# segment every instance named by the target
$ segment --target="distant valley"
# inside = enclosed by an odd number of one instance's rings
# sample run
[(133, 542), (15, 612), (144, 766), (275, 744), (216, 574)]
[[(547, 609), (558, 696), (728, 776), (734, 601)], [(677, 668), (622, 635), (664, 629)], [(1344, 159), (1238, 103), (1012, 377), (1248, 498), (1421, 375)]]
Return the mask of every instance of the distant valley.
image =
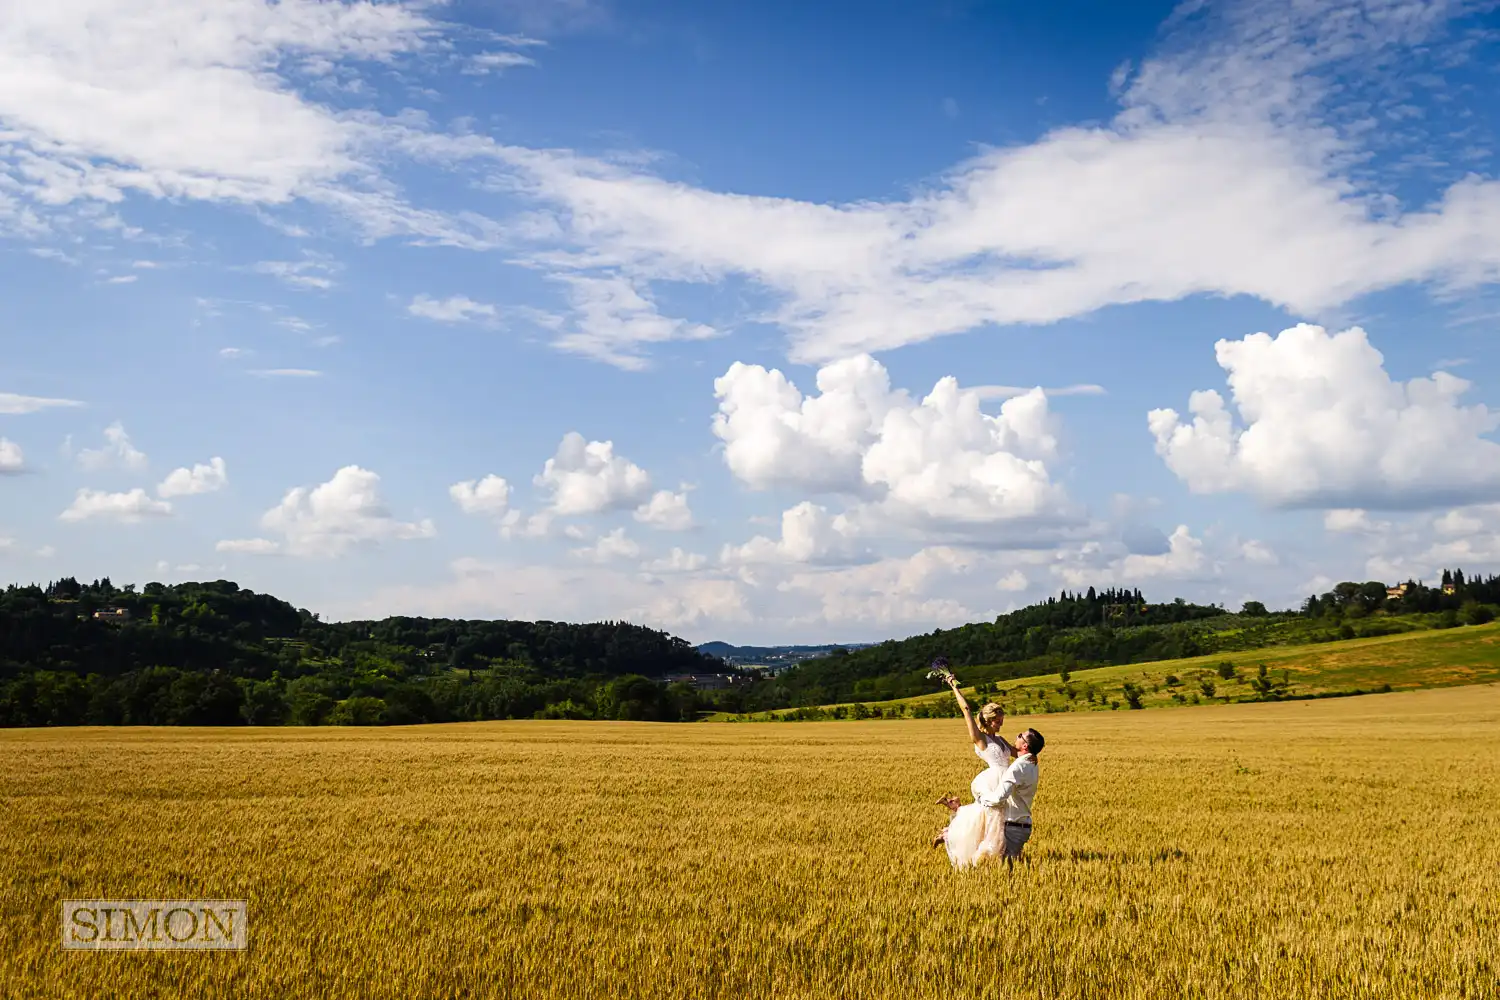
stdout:
[(731, 666), (747, 668), (754, 667), (767, 668), (774, 671), (792, 666), (802, 661), (827, 655), (836, 649), (855, 650), (871, 647), (873, 643), (834, 643), (818, 645), (746, 646), (736, 646), (719, 640), (697, 645), (697, 652), (718, 658)]

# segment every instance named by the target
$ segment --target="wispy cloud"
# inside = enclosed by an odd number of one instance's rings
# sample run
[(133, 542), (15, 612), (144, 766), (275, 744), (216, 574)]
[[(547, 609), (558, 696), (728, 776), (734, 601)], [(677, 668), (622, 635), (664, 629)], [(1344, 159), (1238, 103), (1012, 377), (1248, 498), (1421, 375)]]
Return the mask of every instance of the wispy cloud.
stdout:
[(260, 377), (279, 378), (312, 378), (321, 377), (323, 373), (318, 370), (299, 368), (276, 368), (272, 369), (251, 369), (250, 374)]
[(492, 305), (475, 301), (463, 295), (451, 296), (445, 299), (435, 299), (425, 294), (417, 294), (407, 306), (408, 314), (437, 321), (448, 322), (472, 321), (482, 319), (494, 319), (497, 315), (497, 309)]
[(303, 289), (324, 290), (332, 288), (334, 284), (332, 276), (338, 269), (334, 263), (324, 259), (311, 258), (298, 261), (261, 261), (250, 267), (254, 272), (269, 275), (292, 287)]
[(46, 409), (64, 407), (78, 407), (85, 404), (76, 400), (30, 396), (4, 392), (0, 392), (0, 414), (9, 415), (20, 415), (33, 413)]

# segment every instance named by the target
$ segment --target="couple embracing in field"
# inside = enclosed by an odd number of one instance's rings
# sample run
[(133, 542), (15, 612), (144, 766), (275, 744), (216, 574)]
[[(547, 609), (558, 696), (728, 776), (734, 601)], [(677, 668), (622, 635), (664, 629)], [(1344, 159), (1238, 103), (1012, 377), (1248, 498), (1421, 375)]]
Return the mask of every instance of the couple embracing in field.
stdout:
[(1038, 783), (1037, 758), (1046, 742), (1034, 728), (1019, 733), (1013, 745), (998, 734), (1004, 722), (1004, 709), (993, 701), (980, 708), (977, 721), (944, 657), (934, 661), (929, 676), (939, 677), (952, 689), (962, 712), (974, 751), (988, 766), (971, 781), (972, 802), (964, 806), (950, 793), (937, 801), (952, 812), (950, 824), (933, 839), (933, 847), (944, 846), (954, 868), (966, 868), (991, 858), (1003, 858), (1010, 864), (1022, 857), (1023, 849), (1032, 832), (1031, 806)]

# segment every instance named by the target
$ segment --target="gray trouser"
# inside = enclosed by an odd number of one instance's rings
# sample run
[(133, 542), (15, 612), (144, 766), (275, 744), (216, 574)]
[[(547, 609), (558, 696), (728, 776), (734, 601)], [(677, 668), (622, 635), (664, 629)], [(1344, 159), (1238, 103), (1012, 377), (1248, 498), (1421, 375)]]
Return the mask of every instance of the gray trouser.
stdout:
[(1010, 859), (1017, 859), (1021, 857), (1024, 846), (1030, 837), (1032, 832), (1031, 824), (1019, 824), (1007, 822), (1004, 829), (1004, 852), (1003, 857)]

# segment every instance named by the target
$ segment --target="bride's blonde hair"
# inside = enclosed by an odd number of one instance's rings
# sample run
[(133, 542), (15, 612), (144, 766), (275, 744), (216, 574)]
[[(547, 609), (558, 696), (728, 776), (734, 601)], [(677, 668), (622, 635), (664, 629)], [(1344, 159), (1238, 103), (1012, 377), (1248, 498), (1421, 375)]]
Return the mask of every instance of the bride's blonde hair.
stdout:
[(979, 711), (978, 716), (980, 722), (987, 726), (996, 718), (1003, 720), (1005, 714), (1003, 708), (999, 703), (989, 702), (982, 706)]

